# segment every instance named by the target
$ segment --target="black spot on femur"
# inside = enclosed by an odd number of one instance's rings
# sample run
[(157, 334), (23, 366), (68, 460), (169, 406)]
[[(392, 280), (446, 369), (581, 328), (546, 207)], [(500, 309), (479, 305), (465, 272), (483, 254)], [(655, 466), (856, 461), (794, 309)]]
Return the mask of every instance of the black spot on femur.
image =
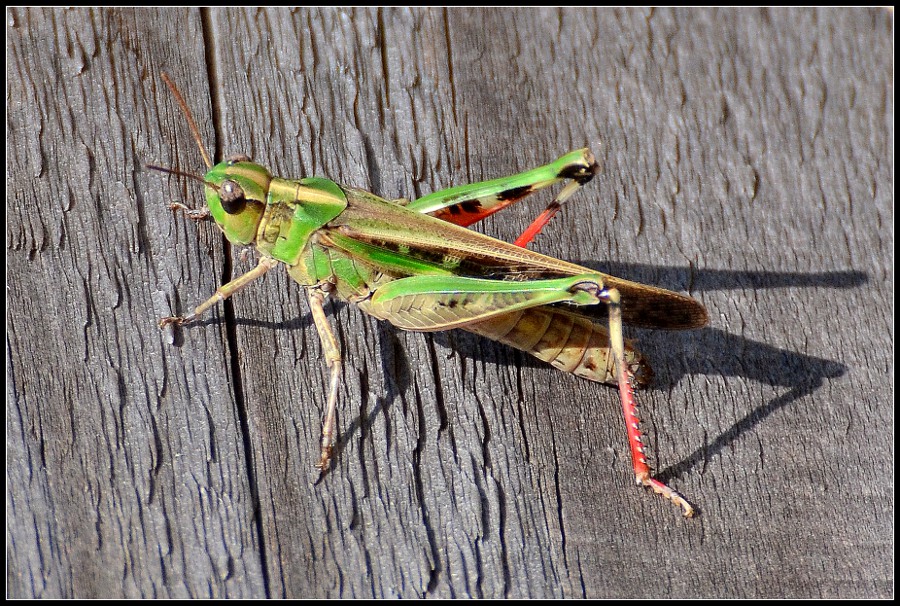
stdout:
[(558, 178), (574, 180), (582, 184), (589, 182), (599, 171), (599, 165), (595, 162), (587, 165), (572, 164), (562, 169), (557, 175)]
[(525, 185), (526, 186), (515, 187), (501, 192), (496, 196), (499, 201), (517, 200), (529, 194), (532, 190), (531, 186)]
[(466, 213), (472, 214), (480, 212), (481, 208), (482, 208), (481, 203), (477, 200), (470, 200), (468, 201), (461, 202), (454, 206), (456, 206)]

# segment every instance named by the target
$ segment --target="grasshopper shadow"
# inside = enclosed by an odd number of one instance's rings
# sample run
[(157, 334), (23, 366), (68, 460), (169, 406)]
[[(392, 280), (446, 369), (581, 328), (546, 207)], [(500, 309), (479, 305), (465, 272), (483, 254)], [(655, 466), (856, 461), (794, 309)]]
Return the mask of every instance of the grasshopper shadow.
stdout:
[[(828, 380), (844, 375), (848, 369), (840, 362), (786, 350), (709, 327), (696, 330), (674, 331), (631, 329), (628, 336), (637, 339), (639, 348), (648, 358), (655, 371), (655, 377), (649, 389), (663, 389), (678, 382), (684, 375), (717, 375), (743, 378), (777, 387), (788, 387), (787, 392), (757, 407), (726, 430), (676, 464), (659, 471), (658, 476), (664, 483), (678, 477), (719, 454), (775, 412), (816, 391)], [(775, 272), (699, 271), (688, 268), (662, 267), (634, 264), (599, 264), (595, 262), (574, 261), (579, 264), (606, 273), (648, 284), (661, 285), (677, 290), (698, 291), (740, 289), (763, 289), (790, 286), (797, 287), (856, 288), (869, 280), (864, 272), (850, 271), (815, 273)], [(462, 331), (434, 334), (435, 341), (452, 348), (461, 355), (487, 363), (542, 367), (546, 365), (526, 354), (504, 347), (488, 348), (475, 344), (486, 340)], [(598, 318), (604, 315), (601, 307)]]
[[(848, 368), (840, 362), (777, 348), (761, 342), (730, 334), (711, 326), (700, 330), (681, 333), (667, 333), (659, 331), (639, 331), (641, 349), (652, 360), (667, 360), (666, 365), (658, 364), (655, 386), (671, 385), (686, 374), (740, 377), (775, 387), (787, 387), (788, 391), (757, 407), (730, 427), (677, 463), (659, 472), (660, 479), (665, 482), (678, 477), (719, 454), (774, 413), (822, 387), (827, 379), (834, 379), (845, 374)], [(763, 290), (782, 287), (817, 287), (831, 290), (859, 287), (869, 281), (865, 272), (847, 271), (809, 273), (759, 271), (701, 270), (619, 263), (605, 266), (607, 273), (628, 276), (652, 284), (665, 284), (693, 292), (741, 289)], [(587, 265), (603, 271), (596, 263)], [(671, 357), (673, 350), (681, 353)]]
[[(743, 378), (777, 387), (788, 387), (789, 391), (756, 408), (729, 428), (679, 462), (659, 472), (658, 478), (669, 482), (720, 453), (775, 412), (816, 391), (828, 380), (847, 373), (847, 367), (839, 362), (781, 349), (710, 327), (689, 331), (631, 330), (629, 336), (637, 338), (640, 350), (647, 356), (657, 373), (649, 389), (663, 389), (678, 382), (684, 375), (718, 375)], [(796, 287), (855, 288), (869, 280), (864, 272), (850, 271), (814, 273), (725, 271), (617, 263), (601, 264), (590, 261), (574, 261), (586, 267), (647, 284), (659, 284), (675, 290), (698, 291), (740, 289), (763, 289), (789, 286)], [(345, 444), (358, 433), (364, 438), (379, 415), (407, 392), (413, 372), (395, 328), (384, 322), (378, 322), (379, 366), (387, 388), (385, 393), (378, 395), (371, 410), (364, 410), (343, 429), (335, 450), (336, 459)], [(460, 330), (429, 334), (427, 338), (464, 358), (490, 364), (530, 367), (547, 367), (544, 363), (524, 353)], [(236, 325), (261, 327), (277, 330), (306, 330), (312, 327), (312, 317), (306, 315), (284, 322), (271, 322), (236, 317)], [(348, 304), (332, 300), (330, 315)], [(367, 392), (368, 378), (364, 377), (363, 392)], [(354, 360), (346, 360), (347, 367), (353, 368)], [(207, 320), (196, 324), (214, 323), (218, 320)]]

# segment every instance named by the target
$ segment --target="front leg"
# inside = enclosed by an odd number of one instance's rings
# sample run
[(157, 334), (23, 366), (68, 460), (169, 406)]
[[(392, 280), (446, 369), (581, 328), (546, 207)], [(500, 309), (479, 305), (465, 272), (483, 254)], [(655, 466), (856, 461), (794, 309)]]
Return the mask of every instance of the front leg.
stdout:
[(278, 261), (267, 257), (262, 257), (255, 268), (222, 286), (217, 289), (214, 295), (195, 308), (193, 313), (183, 316), (164, 317), (159, 322), (159, 327), (163, 328), (170, 325), (175, 325), (179, 326), (193, 321), (209, 308), (235, 294), (266, 273), (272, 268), (278, 265)]

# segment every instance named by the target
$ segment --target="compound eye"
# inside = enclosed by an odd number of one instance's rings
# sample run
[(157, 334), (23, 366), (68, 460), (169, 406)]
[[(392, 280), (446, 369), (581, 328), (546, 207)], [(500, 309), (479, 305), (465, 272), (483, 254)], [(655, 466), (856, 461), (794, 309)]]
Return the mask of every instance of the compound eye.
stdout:
[(242, 154), (236, 154), (228, 157), (226, 160), (229, 165), (232, 165), (239, 162), (249, 162), (252, 160), (249, 156)]
[(219, 193), (222, 206), (226, 213), (233, 215), (239, 213), (244, 207), (246, 203), (245, 195), (243, 190), (237, 182), (227, 179), (222, 182)]

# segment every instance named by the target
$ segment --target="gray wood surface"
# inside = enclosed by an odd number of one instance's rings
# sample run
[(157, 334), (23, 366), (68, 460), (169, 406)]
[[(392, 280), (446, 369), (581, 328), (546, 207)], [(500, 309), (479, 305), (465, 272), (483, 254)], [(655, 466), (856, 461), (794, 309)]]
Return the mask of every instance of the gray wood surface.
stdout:
[[(84, 10), (7, 9), (7, 594), (12, 597), (503, 597), (887, 597), (893, 594), (893, 15), (881, 9), (813, 10)], [(202, 173), (203, 165), (180, 110), (158, 76), (164, 70), (177, 82), (215, 154), (246, 153), (284, 177), (324, 176), (389, 197), (415, 197), (443, 187), (512, 174), (587, 144), (597, 153), (604, 171), (533, 244), (535, 249), (624, 277), (691, 293), (709, 307), (710, 327), (682, 333), (630, 330), (654, 365), (657, 380), (639, 396), (656, 466), (701, 512), (693, 521), (633, 484), (616, 391), (553, 370), (502, 346), (459, 332), (425, 335), (400, 332), (344, 305), (328, 304), (345, 357), (337, 466), (319, 485), (314, 467), (327, 373), (301, 289), (278, 270), (183, 332), (158, 331), (157, 318), (187, 310), (255, 262), (228, 248), (213, 224), (196, 225), (166, 208), (171, 200), (202, 204), (197, 184), (145, 170), (148, 162)], [(513, 239), (543, 206), (544, 198), (507, 211), (478, 229)]]

